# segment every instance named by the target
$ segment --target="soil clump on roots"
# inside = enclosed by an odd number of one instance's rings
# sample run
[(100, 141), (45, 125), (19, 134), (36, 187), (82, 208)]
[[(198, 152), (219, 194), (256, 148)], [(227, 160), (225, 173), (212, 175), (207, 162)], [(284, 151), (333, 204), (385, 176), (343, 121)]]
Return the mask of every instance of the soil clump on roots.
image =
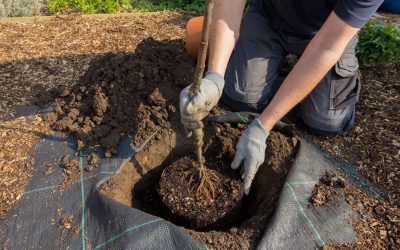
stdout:
[[(80, 81), (71, 91), (60, 90), (59, 95), (54, 104), (54, 112), (47, 114), (44, 119), (52, 125), (53, 129), (74, 134), (78, 140), (78, 147), (89, 146), (101, 146), (105, 151), (107, 157), (115, 154), (118, 143), (129, 135), (135, 134), (135, 144), (141, 143), (152, 133), (161, 128), (168, 128), (170, 119), (177, 109), (178, 98), (176, 93), (173, 99), (166, 100), (163, 92), (178, 91), (189, 83), (194, 71), (193, 62), (184, 52), (180, 40), (164, 42), (150, 38), (141, 42), (137, 47), (134, 54), (108, 54), (94, 61)], [(172, 85), (177, 87), (172, 89), (167, 87)]]
[[(164, 170), (159, 183), (159, 193), (163, 202), (167, 207), (175, 216), (180, 217), (181, 224), (193, 228), (202, 228), (206, 226), (213, 225), (212, 227), (217, 227), (222, 224), (224, 226), (233, 222), (237, 219), (241, 210), (241, 202), (243, 194), (243, 188), (242, 183), (238, 175), (234, 171), (229, 169), (229, 163), (220, 159), (207, 159), (207, 170), (213, 171), (218, 179), (214, 180), (201, 180), (189, 174), (192, 171), (199, 171), (196, 160), (186, 156), (176, 161)], [(200, 181), (209, 181), (208, 185), (212, 185), (212, 190), (204, 184), (200, 188)], [(203, 178), (210, 178), (208, 176)]]

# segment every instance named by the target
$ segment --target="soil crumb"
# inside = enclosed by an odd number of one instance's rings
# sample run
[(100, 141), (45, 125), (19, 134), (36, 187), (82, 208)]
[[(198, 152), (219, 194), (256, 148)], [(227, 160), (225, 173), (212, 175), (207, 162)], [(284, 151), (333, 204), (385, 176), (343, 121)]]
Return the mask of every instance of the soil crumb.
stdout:
[[(339, 193), (339, 189), (346, 187), (345, 179), (332, 173), (325, 172), (325, 174), (321, 177), (319, 181), (315, 186), (312, 192), (312, 194), (309, 200), (312, 206), (319, 207), (333, 202), (333, 197)], [(343, 192), (343, 190), (340, 191)]]
[(96, 153), (92, 153), (91, 155), (90, 153), (89, 160), (89, 164), (96, 168), (98, 168), (99, 164), (99, 158), (97, 154)]
[(60, 187), (59, 188), (60, 191), (64, 191), (64, 190), (69, 188), (74, 182), (78, 181), (80, 177), (81, 169), (79, 162), (76, 158), (71, 160), (69, 155), (67, 155), (62, 158), (61, 163), (64, 169), (63, 180)]
[[(194, 73), (193, 61), (183, 52), (182, 40), (168, 41), (159, 41), (149, 38), (138, 44), (134, 54), (117, 55), (113, 54), (108, 54), (92, 62), (90, 67), (77, 85), (73, 87), (71, 91), (61, 91), (54, 105), (54, 112), (45, 115), (45, 120), (56, 130), (75, 134), (82, 148), (85, 145), (103, 147), (106, 157), (111, 157), (116, 151), (118, 143), (129, 135), (135, 134), (135, 145), (139, 144), (149, 137), (149, 135), (160, 128), (164, 129), (170, 127), (169, 123), (171, 116), (175, 114), (177, 109), (178, 98), (168, 99), (165, 95), (174, 90), (174, 95), (179, 95), (179, 90), (189, 83)], [(177, 86), (169, 89), (166, 84)]]
[(59, 228), (64, 229), (62, 230), (67, 230), (75, 234), (77, 234), (80, 232), (80, 228), (76, 223), (74, 218), (72, 217), (74, 216), (65, 216), (63, 217), (62, 217), (59, 223)]
[[(210, 180), (213, 186), (214, 192), (206, 188), (203, 193), (198, 194), (194, 181), (188, 176), (184, 175), (198, 166), (195, 160), (188, 157), (183, 157), (175, 162), (164, 170), (159, 183), (159, 193), (163, 202), (174, 215), (182, 219), (181, 224), (193, 228), (202, 228), (214, 224), (213, 228), (222, 224), (225, 228), (229, 225), (229, 221), (234, 222), (237, 218), (240, 211), (243, 192), (242, 182), (238, 175), (221, 159), (207, 159), (207, 168), (215, 173), (217, 180)], [(205, 194), (204, 192), (210, 192)]]

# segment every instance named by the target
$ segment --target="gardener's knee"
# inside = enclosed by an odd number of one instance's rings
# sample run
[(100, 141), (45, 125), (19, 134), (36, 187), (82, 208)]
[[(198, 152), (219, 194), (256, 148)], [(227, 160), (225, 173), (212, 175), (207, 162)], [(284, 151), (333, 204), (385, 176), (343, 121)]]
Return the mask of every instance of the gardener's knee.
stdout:
[(360, 89), (360, 83), (358, 75), (358, 65), (357, 60), (354, 54), (347, 54), (345, 53), (336, 65), (328, 73), (321, 81), (318, 85), (302, 102), (300, 106), (300, 115), (303, 121), (307, 126), (311, 133), (323, 135), (338, 134), (343, 134), (350, 130), (355, 121), (355, 103), (358, 101)]
[(320, 135), (328, 135), (343, 134), (349, 131), (352, 127), (354, 123), (355, 119), (355, 105), (346, 108), (333, 110), (329, 110), (326, 112), (322, 112), (319, 110), (313, 109), (306, 105), (301, 105), (300, 115), (309, 132), (313, 134)]

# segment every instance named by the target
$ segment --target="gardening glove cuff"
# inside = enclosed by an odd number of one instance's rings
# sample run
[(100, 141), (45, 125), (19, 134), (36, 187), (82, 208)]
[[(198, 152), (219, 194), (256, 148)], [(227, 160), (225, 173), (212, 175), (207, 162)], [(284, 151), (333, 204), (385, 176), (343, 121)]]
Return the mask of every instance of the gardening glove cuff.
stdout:
[(233, 161), (231, 165), (232, 169), (238, 169), (242, 164), (242, 177), (244, 181), (244, 191), (247, 196), (250, 190), (251, 184), (257, 172), (260, 165), (264, 162), (265, 158), (266, 141), (269, 135), (269, 131), (265, 129), (257, 117), (248, 127), (242, 134), (237, 145), (237, 150)]
[(218, 87), (219, 93), (219, 97), (221, 97), (223, 90), (225, 82), (223, 76), (216, 72), (210, 71), (208, 71), (205, 75), (203, 79), (209, 80), (210, 81), (214, 83)]
[(182, 90), (180, 94), (180, 109), (181, 121), (185, 128), (189, 130), (199, 129), (203, 127), (202, 120), (208, 115), (210, 110), (217, 104), (222, 94), (224, 84), (224, 80), (222, 76), (215, 72), (207, 72), (205, 76), (201, 81), (200, 88), (197, 94), (191, 97), (190, 90), (191, 85)]

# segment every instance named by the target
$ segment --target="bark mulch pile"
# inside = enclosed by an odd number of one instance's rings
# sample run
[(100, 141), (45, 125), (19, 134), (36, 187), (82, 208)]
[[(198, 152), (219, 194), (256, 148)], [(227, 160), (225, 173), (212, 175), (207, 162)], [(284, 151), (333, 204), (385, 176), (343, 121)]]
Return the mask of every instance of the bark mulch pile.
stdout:
[(50, 130), (44, 125), (41, 118), (37, 116), (30, 117), (24, 117), (13, 120), (0, 122), (0, 220), (4, 215), (21, 196), (24, 191), (26, 185), (29, 181), (32, 175), (32, 165), (33, 167), (32, 151), (35, 144), (42, 136)]

